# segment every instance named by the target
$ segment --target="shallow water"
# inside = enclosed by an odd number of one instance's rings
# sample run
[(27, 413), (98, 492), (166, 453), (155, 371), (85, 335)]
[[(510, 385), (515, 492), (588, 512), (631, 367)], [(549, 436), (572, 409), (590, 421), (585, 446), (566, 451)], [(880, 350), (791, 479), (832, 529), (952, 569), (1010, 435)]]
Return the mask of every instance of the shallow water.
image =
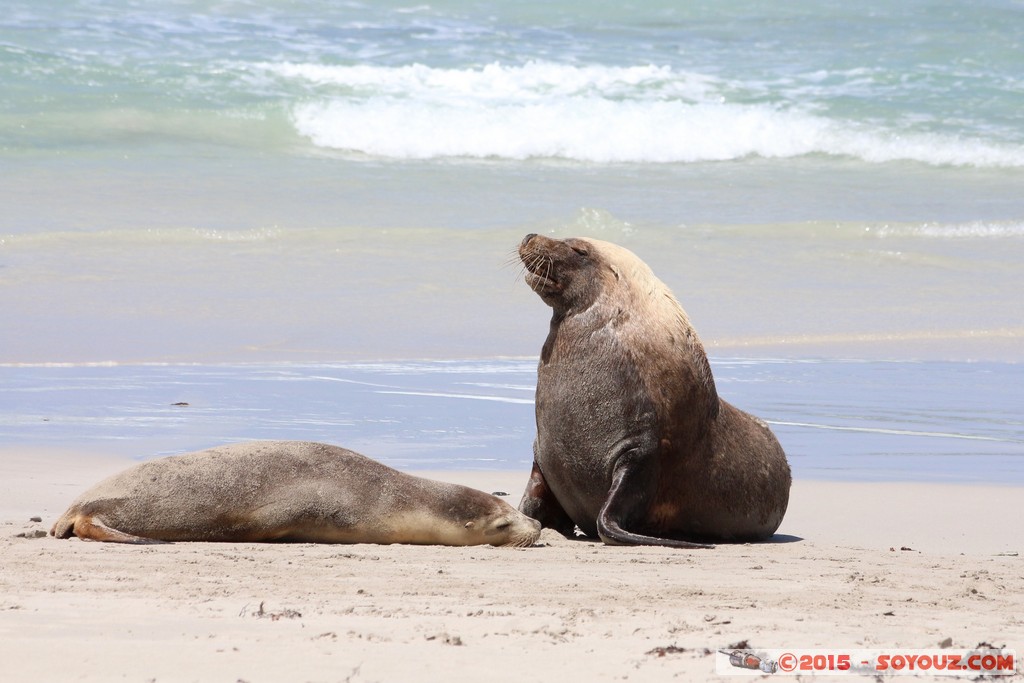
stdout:
[[(0, 442), (10, 446), (47, 446), (146, 458), (250, 439), (318, 440), (346, 446), (401, 469), (492, 469), (528, 472), (532, 459), (534, 360), (496, 360), (329, 364), (0, 367)], [(747, 359), (721, 358), (711, 361), (721, 396), (768, 421), (786, 449), (795, 477), (844, 480), (899, 480), (1011, 484), (1024, 484), (1024, 420), (1018, 408), (1024, 369), (1020, 364)]]
[[(9, 362), (158, 361), (228, 362), (525, 356), (538, 353), (551, 311), (522, 283), (512, 250), (525, 233), (550, 226), (534, 225), (511, 229), (338, 229), (223, 231), (172, 229), (17, 235), (0, 244), (0, 360)], [(871, 357), (1020, 360), (1024, 349), (1024, 274), (1024, 232), (1016, 223), (828, 223), (650, 226), (629, 224), (601, 211), (585, 210), (551, 230), (554, 234), (588, 234), (617, 242), (637, 252), (676, 293), (708, 347), (719, 352), (862, 357), (856, 345), (871, 342)]]

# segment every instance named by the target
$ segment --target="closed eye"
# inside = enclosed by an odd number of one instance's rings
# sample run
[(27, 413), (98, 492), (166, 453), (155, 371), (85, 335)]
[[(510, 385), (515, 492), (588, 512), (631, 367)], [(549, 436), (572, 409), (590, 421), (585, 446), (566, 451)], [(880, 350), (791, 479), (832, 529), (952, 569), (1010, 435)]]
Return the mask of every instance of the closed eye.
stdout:
[(586, 257), (589, 255), (589, 251), (585, 248), (576, 246), (571, 246), (572, 250), (581, 256)]
[(493, 535), (507, 532), (511, 525), (511, 521), (504, 521), (494, 525), (489, 531), (485, 531), (485, 535)]

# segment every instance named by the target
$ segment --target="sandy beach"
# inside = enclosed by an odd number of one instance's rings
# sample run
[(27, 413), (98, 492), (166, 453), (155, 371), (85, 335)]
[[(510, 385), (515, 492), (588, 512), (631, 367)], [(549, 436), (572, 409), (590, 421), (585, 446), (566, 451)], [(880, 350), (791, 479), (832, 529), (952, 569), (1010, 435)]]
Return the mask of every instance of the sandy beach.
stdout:
[[(524, 674), (548, 679), (664, 681), (716, 679), (713, 651), (745, 642), (752, 648), (935, 648), (948, 638), (957, 649), (985, 643), (1013, 648), (1024, 641), (1024, 532), (1019, 523), (1020, 487), (795, 481), (789, 512), (773, 544), (720, 545), (711, 551), (610, 547), (545, 532), (532, 548), (222, 544), (181, 543), (158, 547), (138, 547), (38, 537), (79, 491), (131, 463), (123, 459), (56, 451), (4, 451), (5, 476), (0, 488), (0, 681), (383, 681), (522, 680)], [(527, 472), (418, 472), (518, 498)]]

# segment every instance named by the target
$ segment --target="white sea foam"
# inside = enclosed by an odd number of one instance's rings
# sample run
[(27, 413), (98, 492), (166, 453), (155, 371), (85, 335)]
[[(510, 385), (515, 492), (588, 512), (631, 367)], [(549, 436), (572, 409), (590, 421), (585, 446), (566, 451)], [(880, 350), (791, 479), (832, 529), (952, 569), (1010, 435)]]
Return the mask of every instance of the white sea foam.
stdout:
[(390, 95), (440, 103), (459, 104), (459, 99), (516, 103), (592, 95), (608, 98), (656, 99), (679, 98), (695, 101), (712, 97), (722, 84), (716, 79), (696, 73), (676, 71), (666, 66), (644, 65), (626, 67), (612, 66), (575, 66), (533, 61), (521, 66), (510, 66), (494, 63), (479, 68), (445, 69), (416, 64), (394, 67), (362, 65), (346, 66), (288, 63), (259, 65), (267, 71), (286, 78), (300, 79), (319, 86), (338, 86), (356, 93), (360, 90), (374, 96)]
[(774, 420), (766, 420), (770, 425), (837, 431), (903, 436), (922, 437), (934, 437), (948, 439), (956, 439), (982, 441), (989, 441), (1003, 443), (1022, 443), (1019, 439), (967, 434), (952, 432), (926, 431), (875, 427), (860, 427), (798, 422)]
[(412, 396), (430, 397), (435, 398), (447, 398), (488, 401), (518, 404), (534, 404), (533, 399), (507, 397), (477, 394), (468, 394), (445, 392), (403, 391), (379, 391), (374, 393), (382, 394)]
[(939, 223), (905, 224), (871, 226), (865, 230), (880, 237), (918, 237), (944, 239), (1012, 238), (1024, 238), (1024, 222), (1016, 221), (973, 221), (964, 223)]
[(805, 109), (796, 103), (736, 101), (737, 84), (702, 75), (654, 65), (626, 67), (578, 66), (533, 62), (520, 66), (490, 65), (480, 68), (446, 69), (415, 65), (397, 67), (296, 64), (262, 64), (263, 70), (301, 85), (310, 96), (292, 108), (292, 118), (297, 131), (320, 147), (391, 158), (424, 159), (451, 157), (516, 159), (551, 158), (600, 163), (629, 162), (679, 163), (734, 160), (748, 157), (787, 158), (817, 154), (852, 157), (869, 162), (913, 161), (937, 166), (1024, 167), (1024, 147), (927, 132), (912, 132), (834, 119)]

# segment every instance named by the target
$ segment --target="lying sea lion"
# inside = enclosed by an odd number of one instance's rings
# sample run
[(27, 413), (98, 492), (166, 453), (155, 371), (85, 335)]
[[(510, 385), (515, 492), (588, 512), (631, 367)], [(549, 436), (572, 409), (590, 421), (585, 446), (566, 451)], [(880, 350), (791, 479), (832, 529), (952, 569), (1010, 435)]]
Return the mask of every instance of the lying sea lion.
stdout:
[(577, 528), (608, 543), (700, 547), (707, 542), (765, 540), (780, 526), (788, 504), (791, 476), (784, 451), (766, 424), (719, 398), (702, 344), (678, 301), (644, 262), (623, 247), (592, 239), (556, 239), (530, 234), (518, 246), (528, 285), (553, 309), (550, 330), (540, 355), (535, 407), (537, 428), (532, 475), (518, 509), (523, 513), (569, 536)]
[(130, 543), (177, 541), (210, 541), (233, 542), (277, 541), (347, 543), (530, 546), (537, 540), (541, 526), (496, 497), (471, 488), (407, 475), (352, 451), (316, 442), (256, 441), (225, 446), (141, 463), (101, 482), (77, 498), (50, 531), (57, 538), (77, 537), (94, 540)]

